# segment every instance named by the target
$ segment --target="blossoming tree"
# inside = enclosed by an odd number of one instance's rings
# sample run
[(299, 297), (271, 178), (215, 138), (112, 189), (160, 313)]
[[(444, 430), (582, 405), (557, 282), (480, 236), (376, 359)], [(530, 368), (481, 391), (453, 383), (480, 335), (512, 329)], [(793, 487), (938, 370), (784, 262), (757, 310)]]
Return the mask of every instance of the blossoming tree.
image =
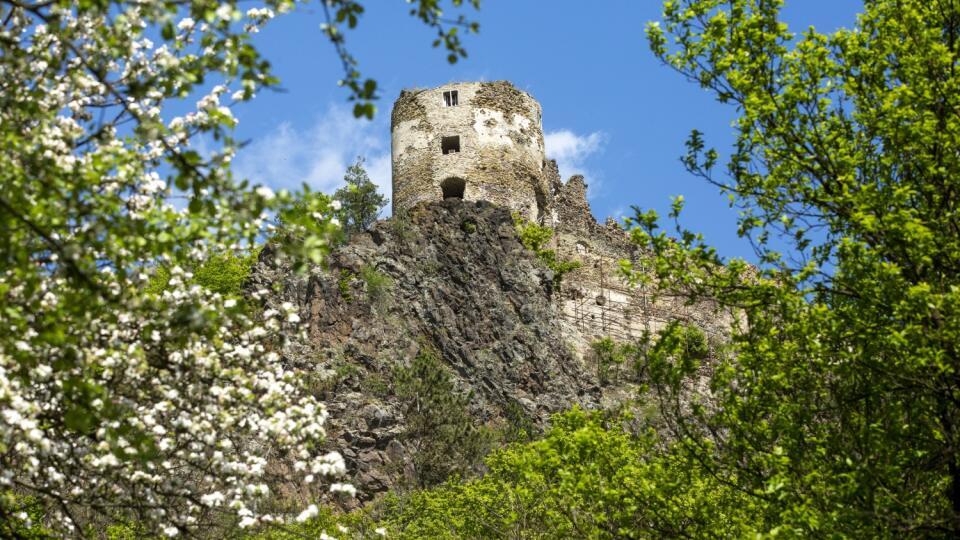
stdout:
[[(308, 394), (284, 360), (285, 346), (298, 336), (299, 317), (294, 307), (257, 313), (192, 281), (190, 271), (211, 254), (242, 249), (269, 231), (269, 215), (290, 205), (295, 196), (233, 178), (229, 166), (237, 148), (230, 132), (237, 122), (230, 108), (276, 82), (249, 37), (275, 15), (294, 8), (294, 0), (268, 0), (242, 12), (235, 1), (0, 0), (0, 379), (0, 537), (26, 526), (25, 500), (42, 505), (45, 526), (64, 534), (85, 535), (90, 521), (123, 518), (169, 536), (186, 535), (224, 513), (244, 527), (288, 519), (260, 510), (278, 480), (267, 463), (280, 458), (290, 465), (286, 480), (314, 483), (345, 472), (341, 456), (321, 451), (326, 410)], [(364, 8), (352, 0), (321, 1), (328, 23), (323, 29), (345, 65), (344, 80), (359, 115), (372, 115), (377, 83), (362, 79), (344, 45), (342, 27), (353, 27)], [(319, 262), (335, 229), (329, 197), (307, 197), (311, 219), (301, 222), (303, 241), (283, 247), (302, 260)], [(453, 60), (464, 54), (455, 29), (477, 27), (461, 18), (448, 23), (441, 19), (440, 0), (415, 1), (412, 13), (435, 31)], [(163, 111), (170, 101), (196, 102), (194, 110), (173, 119)], [(201, 155), (190, 144), (199, 136), (221, 143), (208, 155)], [(158, 266), (171, 276), (163, 290), (146, 286)], [(353, 487), (333, 481), (328, 489), (350, 493)]]

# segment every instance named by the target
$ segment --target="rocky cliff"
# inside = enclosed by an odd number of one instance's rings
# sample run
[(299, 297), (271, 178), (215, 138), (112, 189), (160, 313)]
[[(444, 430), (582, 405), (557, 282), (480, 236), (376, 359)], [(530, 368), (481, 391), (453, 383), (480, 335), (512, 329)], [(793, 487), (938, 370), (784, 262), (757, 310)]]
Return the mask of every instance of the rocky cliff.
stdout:
[(355, 236), (331, 254), (327, 268), (305, 276), (295, 276), (265, 248), (251, 280), (251, 288), (276, 290), (269, 303), (295, 302), (309, 328), (308, 342), (289, 359), (320, 375), (315, 386), (330, 407), (329, 444), (346, 456), (361, 502), (403, 481), (416, 480), (403, 405), (397, 395), (394, 374), (424, 350), (435, 352), (461, 395), (469, 397), (469, 413), (478, 425), (494, 426), (517, 420), (517, 415), (536, 428), (542, 428), (551, 414), (577, 404), (591, 409), (601, 403), (601, 391), (595, 376), (576, 351), (583, 349), (582, 338), (563, 316), (551, 274), (520, 244), (510, 212), (489, 203), (448, 200), (418, 205), (402, 215), (375, 224), (370, 231)]

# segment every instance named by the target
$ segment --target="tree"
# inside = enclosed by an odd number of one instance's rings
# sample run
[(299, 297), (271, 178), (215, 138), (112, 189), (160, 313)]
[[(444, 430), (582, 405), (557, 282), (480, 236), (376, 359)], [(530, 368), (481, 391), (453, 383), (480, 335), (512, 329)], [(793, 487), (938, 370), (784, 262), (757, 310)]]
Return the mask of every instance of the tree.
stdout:
[[(116, 519), (137, 521), (147, 534), (186, 535), (216, 519), (230, 518), (244, 527), (276, 521), (259, 503), (289, 478), (312, 481), (344, 471), (340, 455), (320, 452), (326, 413), (283, 360), (288, 343), (299, 338), (299, 316), (293, 305), (254, 313), (190, 273), (213, 257), (251, 247), (269, 230), (268, 215), (288, 208), (296, 197), (234, 179), (228, 166), (238, 147), (230, 132), (236, 123), (230, 107), (277, 83), (248, 35), (294, 5), (293, 0), (268, 0), (242, 12), (234, 1), (0, 1), (0, 294), (0, 536), (20, 536), (25, 520), (39, 513), (55, 534), (87, 535), (91, 524)], [(345, 77), (357, 115), (373, 115), (376, 82), (363, 81), (344, 45), (342, 26), (354, 27), (364, 7), (352, 0), (323, 1), (328, 20), (324, 31), (344, 61)], [(312, 222), (303, 224), (304, 242), (286, 244), (288, 254), (304, 261), (321, 261), (333, 230), (333, 212), (320, 202), (310, 204)], [(446, 24), (439, 0), (419, 0), (411, 13), (437, 32), (452, 61), (464, 54), (455, 29), (477, 27), (461, 17)], [(163, 113), (167, 102), (197, 99), (194, 110), (176, 118)], [(190, 145), (199, 135), (219, 145), (206, 157)], [(273, 459), (285, 459), (296, 473), (278, 475), (265, 465)], [(159, 267), (170, 271), (166, 288), (148, 286)]]
[(364, 231), (378, 219), (381, 210), (389, 201), (386, 197), (377, 192), (377, 187), (369, 178), (363, 165), (364, 161), (362, 157), (358, 157), (355, 163), (349, 166), (344, 177), (346, 185), (335, 192), (334, 199), (340, 202), (341, 207), (338, 213), (345, 235)]
[[(664, 62), (738, 109), (737, 140), (725, 171), (717, 168), (719, 157), (694, 130), (684, 162), (690, 172), (718, 186), (741, 211), (739, 232), (756, 245), (759, 269), (738, 260), (725, 261), (697, 235), (678, 226), (672, 239), (660, 228), (655, 212), (637, 213), (633, 238), (656, 254), (653, 276), (660, 286), (736, 309), (728, 357), (712, 368), (712, 407), (691, 404), (687, 413), (672, 407), (675, 433), (688, 464), (749, 495), (757, 504), (757, 532), (795, 536), (853, 536), (857, 537), (956, 536), (960, 531), (960, 232), (957, 220), (960, 198), (960, 4), (951, 1), (869, 0), (854, 28), (825, 35), (810, 28), (797, 37), (779, 19), (781, 0), (671, 0), (664, 2), (663, 22), (647, 26), (650, 46)], [(671, 327), (650, 359), (654, 385), (662, 397), (680, 396), (698, 362), (676, 362), (679, 327)], [(671, 218), (680, 215), (683, 199), (676, 199)]]
[(483, 477), (464, 482), (456, 479), (436, 488), (387, 498), (379, 512), (391, 538), (612, 538), (743, 537), (751, 535), (754, 504), (747, 496), (696, 469), (690, 469), (684, 461), (668, 453), (658, 452), (656, 433), (630, 434), (619, 425), (628, 418), (608, 417), (575, 409), (553, 417), (550, 429), (542, 440), (514, 445), (493, 452), (486, 460), (489, 470)]
[(452, 377), (435, 351), (423, 350), (415, 357), (409, 366), (401, 366), (395, 369), (396, 393), (403, 405), (407, 428), (402, 437), (411, 451), (412, 462), (416, 470), (418, 486), (425, 487), (441, 483), (453, 474), (462, 475), (468, 474), (478, 465), (489, 448), (491, 441), (490, 433), (482, 427), (475, 426), (469, 412), (471, 397), (458, 391)]

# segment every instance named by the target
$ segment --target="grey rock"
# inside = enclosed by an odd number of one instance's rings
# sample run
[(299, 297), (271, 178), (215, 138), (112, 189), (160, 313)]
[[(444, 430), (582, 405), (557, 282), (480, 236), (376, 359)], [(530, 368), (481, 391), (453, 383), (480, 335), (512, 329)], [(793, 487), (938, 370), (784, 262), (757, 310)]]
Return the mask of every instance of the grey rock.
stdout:
[[(552, 276), (518, 240), (509, 210), (489, 204), (449, 200), (418, 205), (401, 217), (376, 223), (368, 233), (359, 234), (330, 254), (327, 268), (298, 277), (267, 247), (251, 276), (250, 288), (280, 291), (267, 299), (268, 306), (293, 301), (308, 326), (309, 341), (299, 350), (288, 351), (289, 363), (307, 369), (323, 369), (350, 374), (329, 382), (322, 396), (330, 411), (328, 446), (352, 458), (349, 467), (362, 473), (356, 478), (361, 502), (414, 476), (408, 469), (403, 405), (395, 395), (391, 377), (396, 366), (407, 365), (425, 347), (438, 352), (460, 389), (471, 396), (470, 412), (478, 424), (496, 425), (507, 421), (505, 411), (519, 404), (536, 428), (545, 429), (551, 414), (577, 404), (587, 409), (600, 406), (600, 390), (593, 374), (572, 351), (560, 308), (552, 297)], [(378, 285), (368, 279), (372, 270), (384, 278)]]
[(405, 451), (403, 444), (393, 438), (386, 447), (386, 454), (390, 461), (396, 463), (401, 463), (404, 457)]

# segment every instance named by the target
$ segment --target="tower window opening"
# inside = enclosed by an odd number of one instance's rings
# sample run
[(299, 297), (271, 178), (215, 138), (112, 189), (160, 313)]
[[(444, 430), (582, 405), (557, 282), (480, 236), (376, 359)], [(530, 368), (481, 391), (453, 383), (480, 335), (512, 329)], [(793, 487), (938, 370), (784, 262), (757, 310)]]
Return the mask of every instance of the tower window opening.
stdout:
[(451, 177), (442, 181), (441, 184), (443, 199), (463, 199), (465, 190), (465, 179), (455, 177)]
[(443, 95), (445, 106), (450, 107), (458, 105), (458, 90), (444, 91)]
[(447, 154), (460, 152), (460, 136), (446, 136), (441, 139), (441, 146), (442, 154), (446, 155)]

